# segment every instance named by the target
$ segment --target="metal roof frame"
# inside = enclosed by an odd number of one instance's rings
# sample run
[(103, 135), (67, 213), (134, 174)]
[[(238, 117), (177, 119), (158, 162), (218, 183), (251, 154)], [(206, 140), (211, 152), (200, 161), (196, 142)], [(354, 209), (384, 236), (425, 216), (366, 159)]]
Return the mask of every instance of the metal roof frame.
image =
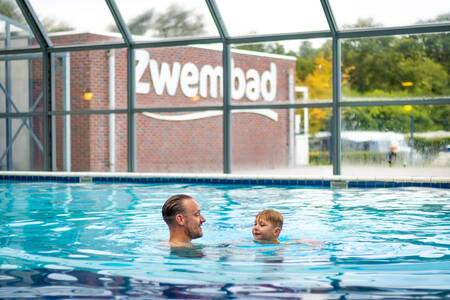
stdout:
[[(341, 174), (340, 165), (340, 108), (346, 106), (359, 106), (414, 105), (450, 104), (450, 98), (445, 97), (414, 99), (371, 100), (358, 99), (350, 101), (341, 101), (340, 48), (340, 40), (399, 35), (437, 33), (450, 32), (450, 23), (430, 24), (393, 27), (354, 29), (339, 29), (330, 5), (329, 0), (319, 0), (330, 30), (272, 34), (264, 34), (244, 36), (230, 36), (215, 0), (204, 0), (207, 6), (216, 26), (219, 36), (215, 37), (194, 37), (170, 38), (153, 41), (135, 41), (114, 0), (105, 0), (124, 42), (116, 43), (58, 46), (54, 45), (42, 25), (28, 0), (15, 0), (30, 28), (6, 17), (0, 16), (1, 19), (32, 33), (40, 46), (26, 48), (0, 49), (0, 60), (10, 60), (16, 58), (31, 56), (42, 53), (43, 60), (44, 112), (34, 112), (0, 113), (0, 118), (17, 118), (40, 115), (44, 117), (44, 132), (49, 133), (44, 135), (44, 168), (50, 171), (51, 151), (50, 125), (49, 118), (54, 115), (127, 113), (128, 118), (128, 171), (132, 172), (136, 171), (136, 149), (135, 114), (142, 112), (175, 111), (223, 110), (224, 144), (224, 173), (231, 173), (231, 110), (264, 108), (281, 109), (312, 107), (326, 107), (333, 108), (333, 151), (335, 159), (333, 163), (333, 174), (337, 175)], [(333, 100), (310, 103), (263, 104), (247, 105), (233, 105), (231, 99), (231, 44), (241, 44), (310, 39), (316, 38), (331, 38), (333, 47)], [(185, 107), (173, 108), (168, 107), (154, 108), (135, 108), (135, 65), (134, 50), (140, 48), (183, 46), (198, 44), (211, 44), (214, 43), (223, 43), (223, 60), (224, 100), (222, 106), (192, 107)], [(128, 106), (126, 110), (54, 111), (51, 106), (51, 74), (54, 54), (63, 52), (117, 49), (127, 48), (128, 84)]]

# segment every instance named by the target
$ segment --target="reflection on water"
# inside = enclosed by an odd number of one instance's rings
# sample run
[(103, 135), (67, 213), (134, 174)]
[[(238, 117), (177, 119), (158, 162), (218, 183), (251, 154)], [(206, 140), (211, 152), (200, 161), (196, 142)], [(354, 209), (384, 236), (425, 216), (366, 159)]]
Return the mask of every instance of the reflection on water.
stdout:
[(203, 247), (199, 245), (192, 244), (191, 246), (187, 246), (183, 247), (183, 246), (174, 247), (170, 247), (170, 254), (177, 257), (186, 258), (201, 258), (205, 256), (203, 252)]
[[(76, 270), (63, 273), (52, 273), (45, 269), (33, 269), (29, 270), (0, 270), (0, 299), (64, 299), (68, 298), (81, 299), (129, 299), (170, 298), (193, 299), (231, 299), (235, 298), (264, 299), (303, 299), (307, 298), (318, 299), (361, 299), (370, 294), (372, 299), (405, 299), (409, 298), (420, 299), (445, 299), (450, 295), (450, 291), (422, 289), (389, 289), (354, 286), (340, 287), (340, 280), (332, 280), (332, 286), (328, 288), (313, 287), (305, 288), (299, 286), (287, 287), (276, 284), (267, 283), (263, 284), (216, 283), (189, 284), (154, 281), (129, 277), (106, 275), (88, 271)], [(73, 278), (77, 279), (75, 284)]]

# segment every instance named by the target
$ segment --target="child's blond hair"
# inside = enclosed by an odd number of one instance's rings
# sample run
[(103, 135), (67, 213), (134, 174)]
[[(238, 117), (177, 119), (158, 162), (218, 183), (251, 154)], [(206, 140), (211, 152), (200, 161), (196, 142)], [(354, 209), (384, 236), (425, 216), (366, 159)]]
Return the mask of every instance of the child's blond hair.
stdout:
[(271, 223), (273, 227), (278, 227), (281, 229), (282, 229), (283, 223), (283, 219), (282, 215), (278, 212), (274, 210), (268, 209), (267, 209), (260, 212), (256, 215), (255, 219), (262, 219)]

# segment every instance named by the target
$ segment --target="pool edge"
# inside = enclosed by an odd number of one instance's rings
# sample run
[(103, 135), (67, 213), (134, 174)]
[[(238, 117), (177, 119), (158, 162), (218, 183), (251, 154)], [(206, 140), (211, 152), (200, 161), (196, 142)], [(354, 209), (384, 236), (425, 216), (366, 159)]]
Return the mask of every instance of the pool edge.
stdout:
[(206, 174), (168, 173), (118, 173), (96, 172), (40, 172), (18, 171), (0, 171), (0, 182), (6, 181), (25, 182), (39, 182), (44, 181), (49, 182), (76, 183), (189, 183), (230, 184), (263, 185), (287, 185), (314, 186), (338, 188), (379, 188), (402, 187), (425, 187), (450, 189), (450, 178), (444, 177), (400, 177), (396, 178), (392, 177), (348, 176), (337, 175), (327, 176), (274, 176), (260, 175), (256, 176), (229, 174)]

